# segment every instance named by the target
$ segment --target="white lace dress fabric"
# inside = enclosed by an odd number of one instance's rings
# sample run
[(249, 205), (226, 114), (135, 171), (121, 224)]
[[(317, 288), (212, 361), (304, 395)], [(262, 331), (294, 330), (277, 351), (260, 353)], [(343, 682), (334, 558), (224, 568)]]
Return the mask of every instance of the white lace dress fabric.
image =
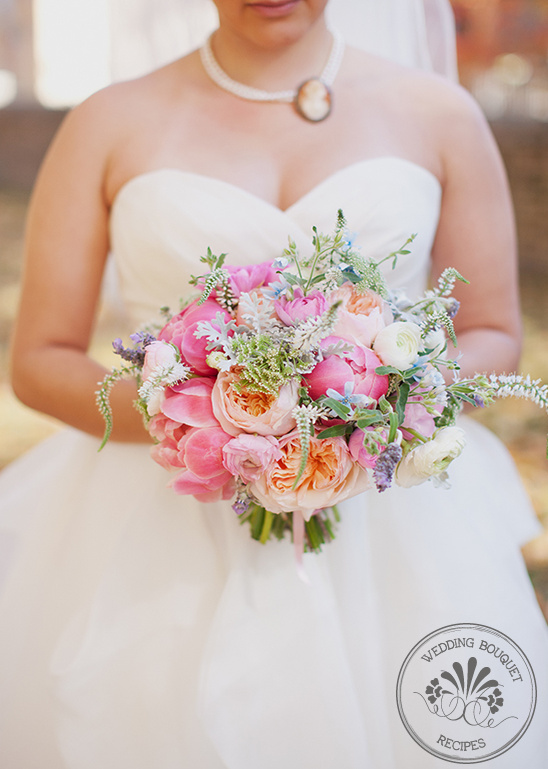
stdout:
[[(463, 419), (469, 445), (451, 468), (452, 489), (438, 489), (431, 485), (363, 494), (342, 504), (338, 537), (319, 555), (304, 556), (310, 586), (299, 579), (290, 542), (253, 542), (228, 503), (204, 505), (166, 489), (168, 474), (150, 459), (148, 446), (110, 444), (98, 455), (96, 440), (74, 430), (64, 430), (9, 467), (0, 478), (1, 551), (10, 556), (0, 606), (0, 747), (3, 769), (120, 769), (420, 769), (448, 766), (419, 747), (401, 725), (395, 695), (397, 674), (409, 650), (429, 632), (452, 623), (473, 622), (494, 627), (511, 637), (527, 653), (538, 683), (537, 711), (527, 732), (513, 749), (490, 763), (498, 769), (547, 767), (548, 634), (519, 553), (519, 544), (538, 534), (538, 526), (512, 464), (501, 444), (477, 423)], [(417, 295), (425, 286), (441, 196), (439, 183), (428, 171), (399, 157), (366, 159), (332, 175), (284, 212), (241, 189), (209, 177), (168, 169), (145, 174), (127, 183), (116, 198), (111, 221), (112, 243), (124, 300), (135, 326), (155, 317), (160, 305), (176, 306), (207, 247), (228, 253), (233, 264), (257, 262), (280, 255), (290, 235), (303, 250), (309, 248), (312, 224), (327, 233), (333, 230), (338, 208), (343, 208), (356, 242), (368, 256), (383, 257), (418, 231), (412, 251), (387, 277)]]

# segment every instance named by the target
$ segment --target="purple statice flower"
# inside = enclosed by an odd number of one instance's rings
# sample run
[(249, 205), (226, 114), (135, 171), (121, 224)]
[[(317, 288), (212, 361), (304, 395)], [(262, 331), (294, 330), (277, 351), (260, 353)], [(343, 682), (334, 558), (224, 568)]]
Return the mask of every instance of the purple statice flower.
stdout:
[(377, 490), (380, 492), (384, 491), (390, 487), (392, 482), (397, 465), (402, 457), (402, 450), (400, 446), (393, 442), (387, 446), (377, 460), (373, 474)]
[(485, 407), (485, 402), (483, 398), (477, 393), (474, 393), (472, 396), (473, 399), (476, 407), (483, 408)]
[(251, 504), (251, 499), (246, 493), (242, 493), (238, 495), (238, 496), (232, 506), (233, 510), (238, 514), (236, 515), (242, 515), (247, 512)]
[(124, 347), (122, 340), (117, 337), (112, 344), (114, 352), (128, 362), (141, 368), (144, 364), (146, 346), (157, 340), (152, 334), (146, 332), (137, 332), (129, 337), (134, 343), (134, 348)]

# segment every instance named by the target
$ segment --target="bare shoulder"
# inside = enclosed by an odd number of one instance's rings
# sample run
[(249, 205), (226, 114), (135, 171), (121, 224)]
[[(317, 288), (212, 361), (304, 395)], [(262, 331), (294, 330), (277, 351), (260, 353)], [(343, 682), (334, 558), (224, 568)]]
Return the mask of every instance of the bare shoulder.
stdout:
[(159, 130), (171, 105), (176, 104), (181, 105), (193, 89), (196, 67), (194, 61), (195, 57), (191, 55), (136, 79), (113, 84), (95, 93), (70, 111), (61, 128), (52, 148), (54, 154), (80, 155), (101, 169), (108, 188), (110, 172), (117, 167), (119, 159), (134, 151), (134, 146), (140, 136), (144, 137)]
[(478, 105), (469, 93), (459, 85), (437, 74), (402, 66), (381, 57), (350, 49), (344, 72), (349, 93), (359, 94), (359, 98), (353, 97), (354, 109), (358, 111), (364, 125), (369, 125), (372, 119), (384, 128), (384, 134), (397, 150), (429, 168), (443, 183), (455, 161), (456, 151), (461, 155), (461, 161), (481, 155), (493, 155), (494, 145), (489, 127)]
[(394, 84), (393, 93), (410, 124), (420, 126), (440, 158), (445, 176), (458, 165), (492, 163), (498, 153), (489, 125), (479, 105), (467, 90), (460, 85), (436, 74), (404, 68), (399, 74), (394, 73)]

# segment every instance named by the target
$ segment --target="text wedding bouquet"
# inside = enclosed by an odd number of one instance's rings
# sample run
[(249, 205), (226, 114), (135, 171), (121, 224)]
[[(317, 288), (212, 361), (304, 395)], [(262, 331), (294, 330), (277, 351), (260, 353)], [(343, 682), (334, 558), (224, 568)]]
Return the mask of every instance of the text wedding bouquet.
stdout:
[[(176, 473), (170, 484), (174, 491), (207, 502), (235, 498), (234, 511), (250, 525), (252, 536), (264, 543), (272, 536), (282, 539), (288, 530), (299, 549), (317, 551), (334, 537), (334, 522), (339, 519), (336, 504), (371, 487), (384, 492), (393, 481), (404, 488), (430, 480), (447, 483), (447, 467), (464, 447), (464, 432), (454, 424), (464, 402), (482, 406), (501, 396), (518, 395), (548, 408), (548, 388), (518, 375), (457, 379), (458, 363), (446, 358), (447, 336), (456, 344), (452, 321), (459, 305), (451, 295), (456, 280), (464, 280), (454, 268), (445, 269), (437, 285), (417, 301), (411, 301), (400, 291), (389, 291), (377, 262), (360, 254), (347, 239), (344, 217), (340, 211), (335, 234), (327, 237), (314, 230), (312, 254), (303, 258), (291, 241), (282, 258), (256, 265), (234, 267), (209, 251), (201, 260), (210, 271), (190, 281), (202, 294), (169, 319), (156, 335), (149, 330), (132, 335), (133, 348), (125, 348), (118, 338), (113, 348), (127, 363), (106, 377), (97, 395), (106, 423), (105, 443), (113, 426), (108, 391), (121, 376), (135, 376), (139, 385), (138, 407), (155, 442), (151, 455), (161, 466)], [(383, 260), (395, 263), (399, 255), (407, 254), (410, 240)], [(441, 371), (453, 369), (453, 381), (447, 385)]]

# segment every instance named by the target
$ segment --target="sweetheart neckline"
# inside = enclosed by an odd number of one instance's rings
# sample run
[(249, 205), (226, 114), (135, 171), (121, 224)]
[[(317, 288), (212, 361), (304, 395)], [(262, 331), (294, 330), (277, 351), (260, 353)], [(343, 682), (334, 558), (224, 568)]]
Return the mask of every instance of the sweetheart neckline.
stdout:
[(120, 199), (134, 184), (166, 173), (182, 177), (189, 177), (220, 185), (244, 195), (257, 201), (280, 214), (289, 216), (292, 211), (308, 199), (337, 178), (363, 166), (372, 165), (381, 162), (396, 162), (404, 164), (423, 173), (435, 183), (440, 191), (442, 186), (440, 181), (434, 173), (425, 167), (409, 159), (398, 156), (387, 155), (368, 158), (356, 161), (333, 172), (311, 188), (287, 208), (283, 209), (246, 189), (230, 182), (208, 175), (177, 168), (165, 167), (143, 172), (132, 177), (122, 184), (113, 198), (110, 209), (112, 215)]

